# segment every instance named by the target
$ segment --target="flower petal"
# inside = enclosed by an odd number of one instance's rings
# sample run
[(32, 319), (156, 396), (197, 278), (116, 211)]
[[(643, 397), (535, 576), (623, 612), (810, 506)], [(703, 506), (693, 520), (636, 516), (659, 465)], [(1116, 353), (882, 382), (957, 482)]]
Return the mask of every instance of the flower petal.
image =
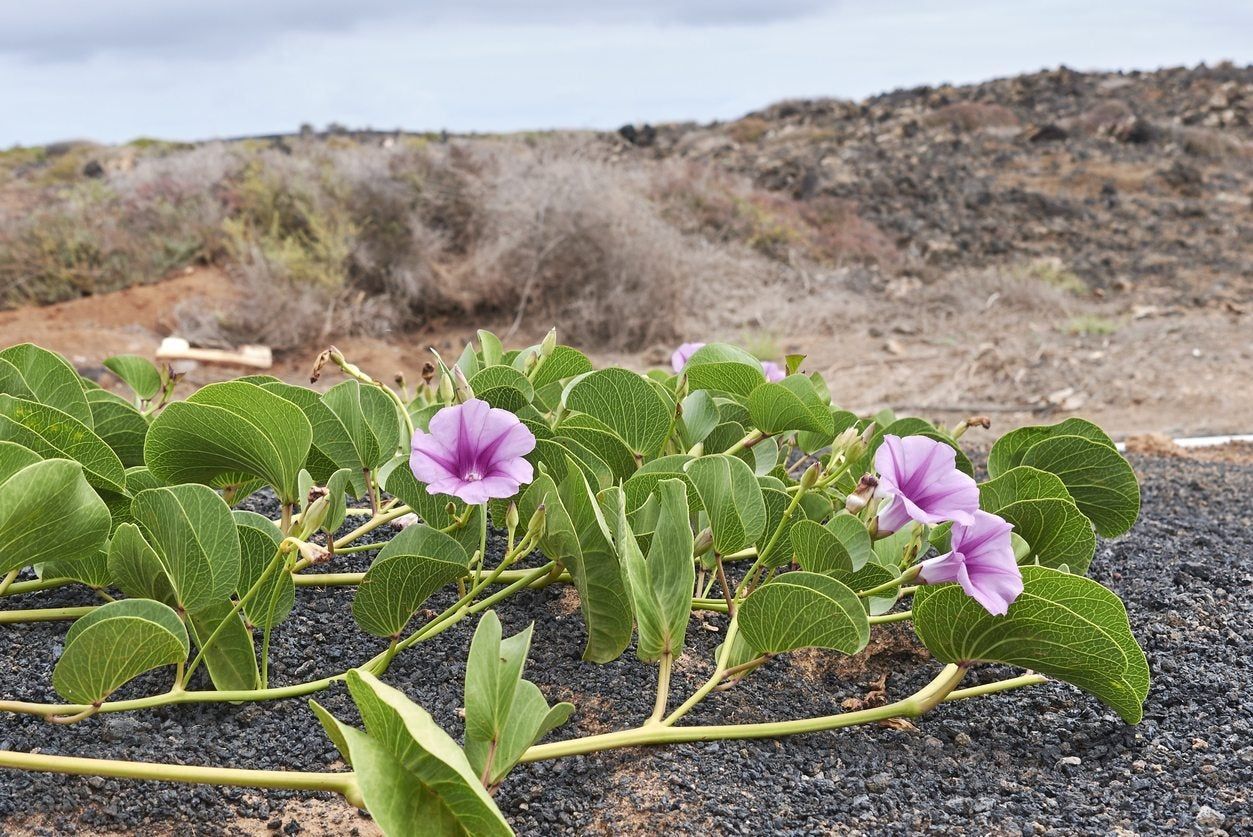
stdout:
[(671, 363), (673, 371), (677, 374), (681, 372), (692, 354), (707, 344), (703, 342), (685, 342), (678, 347), (673, 353), (671, 357)]
[(959, 570), (964, 562), (962, 554), (955, 552), (950, 552), (924, 561), (921, 564), (920, 578), (926, 583), (933, 584), (958, 581)]

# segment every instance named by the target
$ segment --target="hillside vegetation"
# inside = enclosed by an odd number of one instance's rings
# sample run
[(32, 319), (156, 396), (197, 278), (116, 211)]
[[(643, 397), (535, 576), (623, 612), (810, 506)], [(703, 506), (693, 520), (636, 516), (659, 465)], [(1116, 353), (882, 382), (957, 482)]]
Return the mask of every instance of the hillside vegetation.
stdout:
[[(222, 265), (238, 286), (237, 304), (220, 311), (189, 304), (181, 313), (184, 332), (204, 342), (263, 341), (283, 350), (342, 335), (402, 330), (436, 317), (491, 317), (513, 325), (555, 322), (574, 343), (607, 350), (659, 344), (720, 322), (774, 322), (794, 289), (832, 288), (937, 294), (953, 276), (981, 274), (986, 287), (1039, 286), (1047, 294), (1121, 294), (1198, 305), (1239, 305), (1253, 285), (1253, 68), (1220, 67), (1093, 75), (1062, 69), (971, 86), (907, 89), (861, 101), (785, 101), (730, 123), (628, 126), (617, 132), (449, 136), (337, 131), (238, 141), (179, 144), (142, 140), (114, 148), (78, 142), (0, 152), (0, 306), (52, 302), (155, 281), (193, 263)], [(785, 314), (810, 326), (832, 312), (818, 308)]]

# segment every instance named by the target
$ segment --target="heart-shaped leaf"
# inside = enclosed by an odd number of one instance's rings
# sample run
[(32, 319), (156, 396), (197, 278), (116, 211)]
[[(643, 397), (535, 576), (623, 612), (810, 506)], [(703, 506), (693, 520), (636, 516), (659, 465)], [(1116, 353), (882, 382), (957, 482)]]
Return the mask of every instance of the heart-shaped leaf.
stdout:
[(1098, 532), (1105, 537), (1115, 537), (1128, 531), (1137, 519), (1140, 505), (1140, 488), (1130, 464), (1113, 448), (1080, 436), (1054, 434), (1031, 446), (1022, 457), (1022, 464), (1052, 473), (1061, 479), (1080, 511), (1090, 519)]
[(132, 523), (123, 523), (117, 527), (110, 542), (108, 558), (109, 573), (117, 587), (132, 598), (147, 598), (173, 606), (178, 601), (161, 558), (147, 541), (137, 526)]
[(0, 361), (5, 364), (0, 370), (0, 392), (31, 399), (67, 414), (90, 429), (93, 425), (93, 418), (76, 371), (62, 356), (30, 343), (24, 343), (9, 347), (0, 352)]
[(714, 549), (720, 554), (725, 555), (737, 552), (756, 542), (762, 536), (766, 521), (766, 512), (761, 489), (754, 474), (744, 462), (732, 456), (718, 454), (699, 457), (686, 465), (686, 473), (695, 486), (709, 519), (714, 541)]
[(558, 345), (550, 356), (542, 361), (532, 374), (531, 381), (537, 391), (551, 384), (585, 374), (593, 370), (592, 364), (584, 354), (568, 346)]
[(507, 837), (513, 833), (457, 743), (435, 723), (429, 714), (398, 691), (369, 674), (353, 670), (347, 674), (347, 684), (368, 732), (364, 733), (337, 720), (316, 702), (309, 702), (327, 733), (354, 770), (355, 781), (372, 816), (385, 833), (395, 835), (438, 835), (442, 837)]
[(404, 529), (382, 548), (360, 584), (352, 605), (353, 616), (362, 629), (375, 636), (384, 637), (398, 636), (422, 604), (437, 590), (465, 574), (469, 563), (465, 549), (453, 538), (426, 525), (413, 525)]
[(629, 478), (637, 468), (637, 460), (629, 447), (610, 427), (599, 420), (585, 414), (573, 414), (562, 419), (556, 430), (561, 436), (572, 439), (593, 452), (607, 465), (611, 472), (615, 482)]
[(532, 626), (503, 641), (500, 622), (494, 611), (489, 610), (481, 618), (472, 641), (466, 667), (465, 692), (465, 754), (476, 775), (481, 776), (489, 787), (495, 787), (504, 779), (526, 750), (553, 729), (565, 722), (574, 708), (571, 703), (560, 703), (550, 708), (536, 684), (521, 678), (530, 644)]
[(747, 406), (754, 426), (765, 433), (772, 435), (789, 431), (804, 431), (824, 435), (829, 443), (834, 434), (834, 420), (828, 404), (821, 399), (808, 378), (802, 375), (791, 375), (776, 383), (765, 383), (755, 388), (748, 397)]
[(132, 504), (132, 514), (146, 541), (156, 554), (177, 601), (183, 610), (193, 612), (205, 610), (225, 601), (237, 588), (241, 565), (239, 536), (229, 506), (207, 486), (183, 484), (146, 490), (136, 495)]
[(1073, 501), (1064, 483), (1056, 475), (1035, 468), (1019, 466), (1004, 472), (999, 476), (979, 485), (980, 499), (980, 508), (991, 513), (997, 513), (1002, 508), (1012, 503), (1024, 500), (1055, 499)]
[(783, 574), (760, 586), (749, 595), (738, 611), (739, 629), (752, 647), (763, 653), (779, 653), (807, 647), (829, 648), (853, 655), (869, 642), (869, 624), (865, 607), (855, 593), (842, 583), (828, 576), (810, 572), (798, 571)]
[(609, 368), (587, 374), (572, 384), (566, 396), (566, 403), (569, 408), (592, 416), (612, 428), (638, 456), (650, 456), (658, 451), (669, 436), (674, 420), (673, 413), (651, 385), (638, 374), (619, 368)]
[(131, 388), (139, 399), (147, 401), (155, 397), (162, 387), (162, 378), (158, 368), (145, 358), (131, 353), (111, 357), (103, 361), (103, 366), (108, 369)]
[(516, 412), (535, 398), (535, 391), (531, 381), (523, 374), (517, 370), (505, 365), (485, 366), (468, 381), (476, 397), (486, 401), (492, 406)]
[(1046, 567), (1023, 566), (1024, 591), (1010, 606), (1006, 616), (993, 616), (955, 584), (921, 587), (913, 601), (914, 628), (927, 649), (942, 662), (965, 664), (978, 661), (996, 662), (1023, 667), (1072, 683), (1113, 707), (1127, 723), (1137, 723), (1142, 716), (1142, 705), (1148, 690), (1148, 674), (1144, 655), (1132, 636), (1124, 605), (1113, 593), (1090, 579)]
[(1070, 418), (1052, 425), (1041, 425), (1018, 428), (1000, 437), (993, 446), (988, 456), (988, 470), (991, 477), (996, 478), (1013, 468), (1020, 466), (1027, 451), (1038, 442), (1050, 437), (1068, 435), (1079, 436), (1115, 450), (1115, 444), (1104, 431), (1094, 424), (1081, 418)]
[(796, 559), (803, 570), (816, 573), (829, 573), (836, 570), (840, 570), (851, 573), (853, 569), (853, 561), (844, 545), (832, 531), (818, 523), (807, 520), (798, 521), (792, 528), (791, 540)]
[(347, 429), (337, 415), (323, 402), (320, 394), (310, 389), (277, 381), (257, 381), (263, 388), (297, 405), (304, 413), (312, 428), (312, 443), (304, 466), (318, 484), (324, 484), (338, 468), (348, 468), (352, 476), (353, 496), (364, 497), (366, 492), (362, 471), (363, 466)]
[(65, 640), (65, 649), (53, 672), (53, 687), (67, 701), (84, 704), (99, 704), (120, 687), (145, 671), (186, 660), (189, 650), (188, 635), (179, 617), (168, 607), (157, 602), (143, 599), (128, 599), (107, 603), (79, 619), (70, 627)]
[[(93, 558), (103, 546), (109, 533), (110, 519), (108, 508), (87, 482), (80, 464), (64, 459), (29, 461), (32, 451), (22, 452), (17, 445), (4, 445), (0, 454), (0, 575), (27, 566), (53, 561), (63, 564)], [(18, 467), (25, 460), (28, 464)]]
[(194, 482), (208, 484), (220, 474), (242, 473), (257, 477), (273, 487), (282, 503), (294, 504), (298, 498), (298, 475), (306, 460), (312, 443), (312, 426), (299, 406), (253, 383), (234, 381), (207, 385), (186, 400), (168, 405), (151, 425), (145, 444), (145, 460), (152, 473), (167, 484)]

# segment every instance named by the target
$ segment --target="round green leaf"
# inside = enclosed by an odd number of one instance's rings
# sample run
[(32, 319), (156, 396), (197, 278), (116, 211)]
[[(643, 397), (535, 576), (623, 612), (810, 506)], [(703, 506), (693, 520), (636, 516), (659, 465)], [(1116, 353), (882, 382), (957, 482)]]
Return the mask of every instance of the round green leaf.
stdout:
[[(75, 369), (61, 356), (30, 343), (24, 343), (0, 350), (0, 360), (8, 363), (0, 372), (0, 393), (7, 393), (37, 401), (69, 415), (89, 428), (93, 427), (93, 418)], [(20, 381), (12, 380), (14, 372)]]
[(188, 633), (176, 613), (164, 604), (144, 599), (126, 599), (105, 604), (75, 622), (66, 635), (65, 649), (53, 672), (53, 687), (65, 699), (74, 703), (99, 704), (120, 687), (145, 671), (186, 660), (189, 650)]
[(988, 470), (991, 477), (995, 478), (1022, 464), (1026, 452), (1037, 443), (1048, 437), (1066, 435), (1079, 436), (1113, 449), (1115, 445), (1108, 435), (1095, 424), (1080, 418), (1070, 418), (1052, 425), (1041, 425), (1018, 428), (999, 438), (992, 447), (988, 459)]
[(747, 405), (753, 425), (758, 429), (770, 435), (791, 431), (806, 431), (823, 435), (830, 441), (834, 434), (834, 420), (829, 405), (821, 399), (808, 378), (802, 375), (792, 375), (776, 383), (765, 383), (755, 388), (749, 396)]
[(26, 455), (5, 446), (0, 464), (0, 557), (0, 575), (30, 565), (53, 561), (63, 564), (93, 558), (103, 546), (109, 533), (110, 517), (105, 504), (87, 482), (78, 463), (63, 459), (51, 459), (32, 462), (20, 468), (14, 468)]
[(95, 432), (117, 455), (124, 467), (142, 466), (144, 462), (144, 442), (149, 425), (147, 419), (129, 402), (103, 389), (88, 390), (86, 396), (92, 412)]
[[(355, 380), (347, 380), (333, 387), (322, 396), (322, 401), (340, 420), (347, 432), (362, 468), (376, 469), (393, 457), (400, 446), (401, 426), (395, 403), (376, 386), (365, 386)], [(337, 463), (341, 468), (348, 463)]]
[(236, 381), (206, 385), (185, 401), (169, 404), (151, 425), (145, 444), (145, 461), (154, 475), (168, 484), (191, 482), (207, 484), (222, 473), (244, 473), (261, 479), (274, 488), (282, 503), (295, 503), (298, 498), (298, 475), (307, 458), (312, 440), (312, 428), (303, 411), (295, 404), (255, 384)]
[(469, 380), (470, 387), (477, 397), (488, 402), (491, 406), (515, 412), (523, 405), (531, 402), (535, 395), (534, 387), (528, 378), (519, 371), (504, 365), (485, 366)]
[[(231, 513), (239, 535), (241, 554), (241, 568), (238, 591), (242, 595), (254, 586), (274, 558), (282, 541), (282, 534), (273, 521), (261, 515), (248, 511), (236, 510)], [(291, 573), (281, 569), (271, 573), (269, 578), (243, 609), (249, 622), (258, 627), (273, 627), (284, 621), (291, 613), (295, 600), (295, 587)]]
[(220, 603), (237, 590), (241, 560), (239, 536), (229, 507), (213, 490), (201, 485), (184, 484), (141, 491), (132, 502), (132, 516), (157, 557), (181, 607), (187, 611), (196, 612)]
[(723, 454), (713, 454), (692, 460), (686, 467), (686, 474), (695, 486), (709, 519), (714, 541), (714, 550), (723, 555), (737, 552), (756, 542), (762, 536), (766, 522), (766, 511), (760, 485), (750, 468), (741, 459)]
[(1090, 522), (1071, 501), (1054, 498), (1043, 498), (1034, 500), (1020, 500), (1003, 507), (995, 513), (1014, 525), (1014, 531), (1029, 544), (1029, 552), (1023, 561), (1053, 568), (1068, 568), (1070, 572), (1084, 575), (1095, 553), (1096, 539)]
[(1023, 566), (1024, 591), (1003, 616), (993, 616), (955, 584), (919, 588), (913, 603), (915, 630), (926, 647), (939, 660), (950, 663), (997, 662), (1027, 668), (1074, 684), (1114, 708), (1125, 721), (1136, 724), (1142, 716), (1142, 705), (1148, 690), (1148, 671), (1144, 655), (1132, 635), (1123, 603), (1110, 591), (1090, 579), (1044, 567)]
[(708, 390), (724, 392), (745, 398), (756, 388), (765, 382), (765, 376), (759, 359), (737, 347), (721, 343), (709, 343), (698, 350), (689, 358), (682, 372), (686, 376), (690, 390)]
[(426, 525), (412, 525), (403, 530), (381, 550), (360, 584), (352, 605), (353, 616), (364, 630), (376, 636), (389, 637), (398, 635), (423, 603), (437, 590), (465, 574), (469, 561), (466, 551), (456, 540)]
[[(851, 572), (853, 568), (852, 558), (843, 544), (832, 531), (818, 523), (807, 520), (796, 522), (791, 531), (791, 541), (796, 559), (802, 569), (816, 573), (828, 573), (834, 570), (843, 570)], [(787, 561), (780, 561), (777, 565)]]
[(16, 442), (47, 458), (60, 458), (73, 460), (79, 463), (89, 483), (98, 490), (126, 496), (124, 467), (117, 455), (91, 428), (74, 417), (51, 406), (7, 395), (0, 395), (0, 440)]
[(1002, 508), (1012, 503), (1022, 500), (1057, 499), (1072, 501), (1071, 495), (1059, 477), (1046, 471), (1024, 466), (1018, 466), (1004, 472), (999, 476), (979, 485), (980, 499), (980, 508), (991, 513), (996, 513)]
[(1130, 464), (1113, 448), (1080, 436), (1063, 435), (1048, 437), (1031, 446), (1022, 457), (1022, 464), (1055, 474), (1062, 480), (1079, 510), (1091, 520), (1098, 533), (1105, 537), (1115, 537), (1128, 531), (1138, 518), (1140, 503), (1140, 488)]
[(828, 576), (809, 572), (799, 571), (783, 574), (754, 590), (738, 610), (739, 629), (752, 647), (763, 653), (779, 653), (807, 647), (829, 648), (853, 655), (865, 647), (869, 639), (869, 624), (865, 607), (855, 593), (842, 583)]
[(543, 360), (533, 374), (532, 383), (535, 389), (539, 390), (551, 384), (591, 372), (594, 367), (584, 354), (568, 346), (559, 345), (547, 359)]
[(634, 372), (619, 368), (609, 368), (587, 374), (572, 384), (566, 396), (566, 403), (569, 408), (590, 415), (608, 426), (629, 445), (633, 452), (640, 456), (649, 456), (657, 452), (669, 436), (675, 417), (663, 400), (646, 380)]

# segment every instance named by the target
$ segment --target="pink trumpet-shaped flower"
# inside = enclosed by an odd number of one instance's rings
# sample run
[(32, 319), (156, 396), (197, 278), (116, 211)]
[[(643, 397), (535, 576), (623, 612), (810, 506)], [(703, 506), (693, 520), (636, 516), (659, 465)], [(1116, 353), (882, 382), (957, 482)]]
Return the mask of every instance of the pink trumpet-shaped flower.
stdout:
[(427, 485), (428, 493), (454, 495), (469, 504), (481, 504), (490, 499), (513, 497), (522, 485), (533, 480), (533, 466), (523, 457), (534, 449), (536, 442), (534, 435), (514, 414), (473, 398), (464, 403), (442, 408), (430, 420), (428, 433), (418, 429), (413, 435), (410, 466), (416, 478)]
[(998, 516), (982, 511), (975, 511), (971, 525), (953, 523), (951, 536), (952, 550), (948, 553), (922, 562), (920, 576), (927, 583), (958, 582), (966, 593), (993, 615), (1006, 615), (1009, 606), (1024, 590), (1021, 572), (1015, 558), (1011, 541), (1012, 525)]
[(703, 342), (687, 342), (680, 345), (673, 353), (671, 357), (671, 363), (673, 371), (677, 374), (681, 372), (689, 359), (698, 350), (707, 344)]
[(772, 361), (762, 361), (761, 366), (767, 382), (777, 382), (783, 380), (786, 376), (785, 370), (778, 364)]
[(876, 496), (889, 499), (889, 504), (878, 514), (878, 530), (885, 533), (895, 532), (911, 520), (922, 524), (933, 525), (949, 521), (969, 526), (974, 522), (973, 514), (979, 509), (979, 492), (974, 479), (955, 468), (955, 451), (948, 445), (925, 436), (915, 435), (903, 438), (893, 435), (886, 435), (873, 460), (880, 479)]

